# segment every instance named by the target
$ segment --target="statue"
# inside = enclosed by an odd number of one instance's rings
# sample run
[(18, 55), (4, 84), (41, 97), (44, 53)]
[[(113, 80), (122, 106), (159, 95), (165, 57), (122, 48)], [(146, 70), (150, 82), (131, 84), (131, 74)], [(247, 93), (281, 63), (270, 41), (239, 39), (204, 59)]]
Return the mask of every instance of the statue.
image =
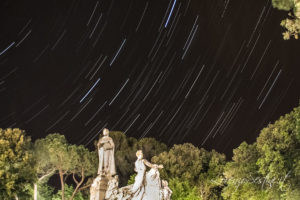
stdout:
[(114, 155), (114, 147), (115, 149), (114, 143), (111, 137), (109, 137), (109, 130), (105, 128), (103, 130), (103, 137), (99, 139), (99, 140), (97, 144), (99, 157), (99, 162), (98, 173), (99, 175), (104, 174), (110, 176), (112, 176), (116, 174), (115, 164)]
[(115, 176), (109, 180), (108, 185), (108, 187), (105, 195), (105, 199), (108, 199), (113, 197), (117, 195), (118, 185), (118, 175)]
[(165, 200), (171, 200), (172, 191), (171, 190), (168, 186), (168, 182), (166, 180), (162, 180), (162, 184), (163, 190), (162, 188), (162, 192), (161, 196), (162, 194), (162, 199)]
[[(172, 192), (168, 186), (168, 182), (160, 179), (160, 175), (158, 169), (164, 167), (161, 165), (153, 164), (143, 158), (143, 153), (140, 149), (136, 153), (137, 159), (135, 162), (135, 166), (134, 170), (138, 173), (136, 174), (134, 184), (119, 188), (118, 185), (118, 175), (116, 175), (115, 163), (114, 156), (114, 152), (115, 148), (114, 143), (111, 137), (109, 137), (109, 130), (105, 128), (103, 131), (103, 137), (99, 139), (97, 144), (99, 156), (99, 161), (98, 176), (94, 179), (92, 184), (90, 188), (90, 200), (171, 200)], [(151, 168), (150, 170), (146, 172), (146, 168), (147, 166)]]
[[(136, 152), (137, 159), (135, 163), (135, 172), (136, 170), (137, 174), (135, 177), (135, 181), (133, 185), (130, 190), (130, 192), (132, 195), (132, 200), (140, 200), (145, 199), (145, 192), (146, 181), (146, 177), (148, 180), (148, 186), (150, 181), (157, 180), (156, 178), (159, 178), (159, 173), (157, 177), (158, 168), (163, 168), (163, 166), (161, 165), (152, 164), (145, 159), (143, 159), (143, 154), (141, 150), (140, 150)], [(154, 192), (152, 191), (147, 194), (151, 194), (152, 196), (150, 199), (155, 200), (155, 199), (159, 200), (159, 195), (157, 198), (153, 197), (156, 193), (152, 193)], [(151, 169), (147, 174), (147, 176), (145, 176), (146, 170), (146, 166), (150, 167)], [(159, 194), (159, 182), (158, 185), (158, 192), (157, 194)], [(154, 178), (153, 180), (150, 178)]]

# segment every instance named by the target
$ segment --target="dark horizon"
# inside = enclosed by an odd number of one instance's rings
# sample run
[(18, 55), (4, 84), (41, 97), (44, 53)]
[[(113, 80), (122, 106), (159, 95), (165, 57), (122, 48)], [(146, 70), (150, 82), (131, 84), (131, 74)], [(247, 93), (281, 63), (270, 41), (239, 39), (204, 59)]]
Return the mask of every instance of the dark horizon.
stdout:
[(83, 144), (93, 149), (92, 138), (97, 138), (102, 128), (106, 127), (111, 130), (123, 131), (128, 135), (138, 139), (142, 137), (153, 137), (169, 145), (188, 142), (208, 150), (214, 149), (227, 155), (227, 159), (231, 157), (233, 148), (237, 147), (242, 141), (254, 142), (261, 129), (299, 105), (300, 74), (298, 54), (300, 50), (299, 41), (292, 39), (286, 42), (282, 38), (283, 28), (280, 27), (280, 21), (287, 17), (287, 13), (272, 8), (270, 0), (260, 1), (215, 0), (209, 1), (181, 0), (159, 1), (68, 1), (31, 1), (23, 2), (4, 0), (0, 3), (0, 24), (2, 28), (0, 43), (0, 85), (1, 107), (0, 128), (15, 127), (23, 129), (34, 139), (43, 137), (50, 133), (58, 132), (65, 135), (70, 143)]

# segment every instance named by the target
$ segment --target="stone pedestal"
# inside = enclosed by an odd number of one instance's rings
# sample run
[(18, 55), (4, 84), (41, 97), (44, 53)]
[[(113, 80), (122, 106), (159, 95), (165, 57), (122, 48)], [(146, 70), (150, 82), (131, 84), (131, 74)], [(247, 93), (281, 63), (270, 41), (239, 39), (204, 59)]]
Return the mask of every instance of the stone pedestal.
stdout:
[(107, 190), (108, 184), (108, 178), (104, 175), (98, 175), (94, 180), (92, 186), (91, 184), (90, 193), (90, 200), (105, 200), (105, 194)]

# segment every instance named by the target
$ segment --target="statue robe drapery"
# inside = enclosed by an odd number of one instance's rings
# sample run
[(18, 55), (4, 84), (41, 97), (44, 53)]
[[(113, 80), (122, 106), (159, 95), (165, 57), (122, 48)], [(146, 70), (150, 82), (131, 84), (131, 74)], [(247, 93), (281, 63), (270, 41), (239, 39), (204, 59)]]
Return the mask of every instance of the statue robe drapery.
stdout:
[(105, 172), (110, 174), (111, 175), (115, 175), (116, 173), (114, 155), (114, 145), (112, 139), (110, 138), (104, 145), (100, 147), (98, 151), (99, 155), (99, 161), (98, 174), (99, 174), (104, 171)]

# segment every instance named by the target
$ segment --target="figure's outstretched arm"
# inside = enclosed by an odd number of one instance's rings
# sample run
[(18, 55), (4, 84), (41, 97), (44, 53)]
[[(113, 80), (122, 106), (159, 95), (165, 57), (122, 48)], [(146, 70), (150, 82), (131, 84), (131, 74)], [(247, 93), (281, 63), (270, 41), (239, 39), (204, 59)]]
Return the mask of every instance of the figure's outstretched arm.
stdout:
[(149, 167), (151, 168), (155, 168), (156, 167), (155, 164), (150, 163), (150, 162), (145, 159), (143, 159), (144, 164)]
[(145, 165), (151, 168), (163, 168), (163, 166), (161, 165), (153, 164), (148, 161), (145, 159), (143, 159)]

